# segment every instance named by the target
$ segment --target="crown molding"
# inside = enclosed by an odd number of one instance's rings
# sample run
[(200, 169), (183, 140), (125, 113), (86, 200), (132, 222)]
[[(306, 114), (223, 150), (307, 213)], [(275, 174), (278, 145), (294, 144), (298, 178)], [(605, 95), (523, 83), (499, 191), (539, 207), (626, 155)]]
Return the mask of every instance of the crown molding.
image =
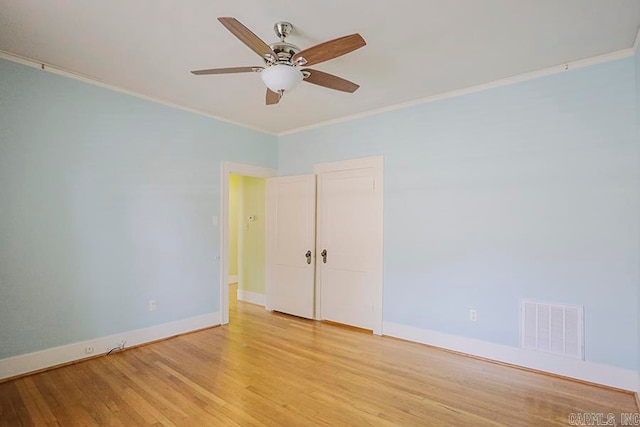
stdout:
[(535, 79), (542, 77), (591, 66), (597, 64), (621, 59), (633, 56), (640, 43), (640, 28), (637, 33), (633, 47), (610, 53), (566, 63), (536, 71), (513, 76), (481, 84), (434, 95), (342, 117), (280, 132), (273, 132), (234, 121), (181, 105), (162, 99), (156, 98), (95, 79), (91, 77), (36, 60), (0, 50), (0, 58), (77, 80), (149, 101), (196, 114), (244, 128), (278, 137), (302, 132), (331, 125), (355, 120), (388, 112), (437, 101), (461, 96)]
[(47, 63), (0, 50), (0, 59), (5, 59), (9, 61), (35, 68), (55, 74), (74, 79), (85, 83), (104, 88), (170, 107), (231, 124), (244, 128), (275, 136), (278, 136), (275, 133), (224, 118), (202, 111), (174, 103), (170, 101), (157, 98), (127, 89), (69, 70)]
[[(514, 84), (568, 71), (582, 68), (601, 63), (613, 61), (633, 56), (634, 52), (634, 48), (629, 48), (581, 60), (566, 63), (532, 72), (517, 75), (465, 88), (442, 93), (406, 102), (396, 104), (372, 110), (322, 122), (277, 133), (278, 137), (302, 132), (326, 126), (355, 120), (396, 110), (456, 97)], [(635, 42), (638, 43), (638, 37)]]

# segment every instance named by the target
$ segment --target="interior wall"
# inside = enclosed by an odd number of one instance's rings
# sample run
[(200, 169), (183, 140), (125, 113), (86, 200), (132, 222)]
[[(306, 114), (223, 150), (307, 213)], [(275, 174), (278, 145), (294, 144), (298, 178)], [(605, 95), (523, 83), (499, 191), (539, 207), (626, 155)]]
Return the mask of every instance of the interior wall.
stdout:
[[(241, 191), (239, 209), (239, 289), (264, 295), (265, 289), (265, 232), (266, 179), (261, 178), (242, 176), (240, 185)], [(253, 222), (248, 218), (253, 216)]]
[[(586, 359), (630, 369), (640, 368), (640, 334), (638, 166), (639, 58), (634, 57), (481, 92), (280, 137), (275, 137), (19, 65), (0, 59), (0, 309), (0, 358), (198, 315), (219, 310), (219, 266), (214, 260), (219, 251), (219, 230), (212, 225), (212, 216), (219, 215), (220, 162), (224, 160), (273, 167), (279, 162), (281, 175), (313, 172), (313, 164), (380, 154), (385, 155), (385, 320), (517, 347), (517, 304), (522, 297), (585, 305)], [(478, 323), (468, 323), (468, 308), (478, 309)], [(158, 311), (147, 310), (149, 298), (157, 299)]]
[[(519, 347), (519, 306), (522, 298), (553, 302), (585, 305), (585, 356), (588, 361), (634, 370), (638, 369), (639, 197), (639, 165), (634, 86), (634, 58), (627, 58), (471, 94), (281, 136), (278, 141), (280, 175), (312, 173), (314, 164), (375, 155), (385, 155), (384, 252), (384, 321), (510, 346)], [(477, 322), (469, 322), (469, 309), (477, 309)]]
[[(39, 350), (219, 311), (220, 232), (212, 217), (220, 215), (221, 161), (277, 167), (276, 137), (0, 59), (0, 343), (0, 359)], [(152, 298), (157, 300), (157, 311), (150, 312), (147, 306)]]
[[(229, 178), (229, 251), (228, 249), (229, 266), (228, 275), (231, 276), (235, 276), (237, 282), (238, 270), (238, 235), (239, 201), (239, 185), (240, 177), (235, 174), (231, 174)], [(233, 283), (232, 278), (230, 277), (230, 283)]]

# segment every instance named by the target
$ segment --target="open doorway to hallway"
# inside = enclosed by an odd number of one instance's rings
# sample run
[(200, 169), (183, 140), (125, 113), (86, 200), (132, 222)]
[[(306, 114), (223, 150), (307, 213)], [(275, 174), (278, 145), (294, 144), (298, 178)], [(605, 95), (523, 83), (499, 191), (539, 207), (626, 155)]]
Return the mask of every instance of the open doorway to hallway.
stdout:
[[(229, 285), (236, 285), (238, 299), (260, 305), (264, 305), (265, 283), (265, 207), (266, 179), (257, 177), (245, 176), (233, 173), (229, 176), (229, 222), (228, 269)], [(233, 296), (231, 287), (228, 295)]]
[[(263, 193), (266, 186), (266, 178), (277, 176), (277, 171), (274, 169), (223, 161), (222, 165), (221, 196), (221, 220), (220, 275), (219, 287), (220, 293), (220, 304), (221, 324), (227, 324), (229, 320), (229, 276), (234, 276), (229, 273), (230, 261), (230, 182), (233, 174), (243, 178), (241, 182), (246, 178), (249, 183), (241, 186), (243, 192), (252, 192), (255, 188), (263, 187)], [(240, 297), (244, 299), (253, 299), (253, 302), (260, 303), (259, 294), (264, 302), (264, 244), (247, 243), (240, 237), (236, 238), (238, 248), (237, 281), (242, 291)], [(253, 202), (245, 203), (238, 197), (237, 206), (238, 214), (233, 216), (238, 218), (237, 226), (238, 231), (258, 231), (261, 222), (264, 227), (264, 195), (261, 210), (257, 205), (255, 211)], [(245, 250), (244, 246), (252, 250), (260, 250), (262, 258), (262, 267), (256, 266), (255, 259), (258, 258), (258, 254)], [(260, 285), (256, 284), (255, 274), (259, 274), (262, 285), (262, 294), (256, 291)], [(256, 267), (255, 271), (245, 272), (245, 266), (249, 269)], [(251, 178), (263, 180), (260, 184), (251, 180)], [(245, 287), (243, 281), (251, 282)], [(251, 261), (242, 263), (245, 258)], [(246, 235), (250, 241), (252, 236)], [(262, 274), (254, 272), (262, 270)], [(239, 247), (242, 242), (243, 248)]]

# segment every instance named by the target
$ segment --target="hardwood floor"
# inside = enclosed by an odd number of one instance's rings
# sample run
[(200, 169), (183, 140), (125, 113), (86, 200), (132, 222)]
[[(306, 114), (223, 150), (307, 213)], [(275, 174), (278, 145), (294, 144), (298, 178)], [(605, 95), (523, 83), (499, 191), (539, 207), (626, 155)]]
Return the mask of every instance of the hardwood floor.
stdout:
[(490, 363), (417, 344), (369, 334), (279, 314), (270, 314), (261, 307), (233, 300), (230, 325), (201, 331), (56, 369), (0, 384), (0, 426), (25, 425), (136, 425), (288, 425), (567, 425), (570, 413), (614, 413), (619, 423), (620, 413), (638, 411), (632, 395)]

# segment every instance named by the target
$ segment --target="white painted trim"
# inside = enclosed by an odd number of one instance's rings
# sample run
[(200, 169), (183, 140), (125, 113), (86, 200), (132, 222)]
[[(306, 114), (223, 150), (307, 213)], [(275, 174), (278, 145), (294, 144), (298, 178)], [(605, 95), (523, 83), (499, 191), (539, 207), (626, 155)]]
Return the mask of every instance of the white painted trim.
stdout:
[[(221, 168), (221, 189), (220, 214), (221, 220), (220, 224), (221, 228), (220, 233), (220, 284), (229, 284), (228, 268), (229, 258), (228, 250), (229, 242), (229, 220), (228, 216), (229, 206), (229, 175), (233, 173), (243, 176), (249, 176), (261, 178), (268, 178), (277, 176), (278, 172), (274, 169), (257, 166), (224, 161)], [(220, 304), (221, 324), (229, 324), (229, 286), (220, 286)]]
[(319, 174), (329, 172), (333, 172), (350, 170), (368, 168), (378, 168), (382, 169), (384, 164), (384, 156), (370, 156), (372, 157), (359, 158), (319, 164), (314, 165), (314, 173)]
[(492, 343), (476, 339), (463, 337), (444, 333), (385, 321), (383, 327), (383, 334), (394, 337), (455, 351), (510, 364), (595, 383), (631, 391), (638, 390), (638, 372), (613, 366), (600, 364), (552, 354)]
[(228, 284), (234, 284), (238, 283), (238, 275), (232, 275), (228, 276)]
[[(209, 327), (220, 325), (220, 312), (212, 312), (205, 314), (185, 319), (130, 331), (61, 346), (0, 360), (0, 379), (10, 378), (19, 375), (76, 361), (106, 353), (111, 349), (118, 346), (122, 339), (126, 341), (125, 348), (142, 344)], [(90, 354), (85, 353), (86, 347), (93, 347), (94, 351)]]
[(577, 69), (597, 64), (621, 59), (633, 56), (635, 49), (630, 48), (589, 58), (571, 62), (551, 67), (536, 71), (513, 76), (465, 88), (454, 90), (388, 106), (321, 122), (310, 125), (284, 131), (276, 134), (278, 136), (284, 136), (340, 123), (351, 121), (396, 110), (433, 102), (445, 99), (457, 97), (530, 80)]
[(250, 303), (265, 306), (265, 295), (260, 293), (253, 292), (241, 289), (238, 289), (238, 300), (244, 301)]
[(0, 50), (0, 58), (24, 65), (83, 82), (149, 101), (210, 118), (252, 130), (276, 136), (276, 134), (272, 132), (218, 116), (199, 110), (147, 95), (127, 89), (99, 80), (89, 76), (36, 60), (20, 56), (6, 51)]
[(554, 66), (540, 70), (509, 77), (469, 87), (430, 96), (346, 116), (280, 132), (273, 132), (251, 126), (184, 106), (129, 90), (53, 65), (0, 50), (0, 57), (7, 60), (54, 73), (136, 97), (232, 124), (249, 129), (276, 136), (282, 136), (297, 133), (330, 125), (354, 120), (374, 115), (449, 98), (456, 97), (538, 78), (601, 63), (625, 58), (633, 55), (638, 47), (640, 36), (640, 28), (632, 48), (626, 49)]
[[(383, 285), (384, 244), (383, 240), (384, 230), (384, 156), (372, 156), (372, 157), (353, 159), (314, 165), (314, 173), (318, 175), (325, 173), (332, 172), (367, 168), (371, 168), (375, 169), (375, 187), (377, 191), (376, 203), (377, 207), (376, 212), (379, 216), (378, 220), (380, 225), (380, 229), (375, 244), (375, 250), (378, 257), (375, 263), (377, 268), (376, 275), (376, 281), (373, 285), (376, 289), (373, 297), (374, 301), (373, 314), (374, 319), (373, 332), (376, 335), (382, 335), (383, 331)], [(316, 256), (316, 305), (315, 310), (316, 316), (316, 320), (321, 320), (321, 289), (322, 285), (321, 274), (321, 269), (318, 264), (321, 257)], [(319, 209), (319, 202), (317, 205), (317, 227), (319, 228), (322, 220)], [(316, 254), (320, 254), (323, 249), (319, 247), (321, 238), (316, 237)], [(319, 187), (317, 193), (319, 193)]]

